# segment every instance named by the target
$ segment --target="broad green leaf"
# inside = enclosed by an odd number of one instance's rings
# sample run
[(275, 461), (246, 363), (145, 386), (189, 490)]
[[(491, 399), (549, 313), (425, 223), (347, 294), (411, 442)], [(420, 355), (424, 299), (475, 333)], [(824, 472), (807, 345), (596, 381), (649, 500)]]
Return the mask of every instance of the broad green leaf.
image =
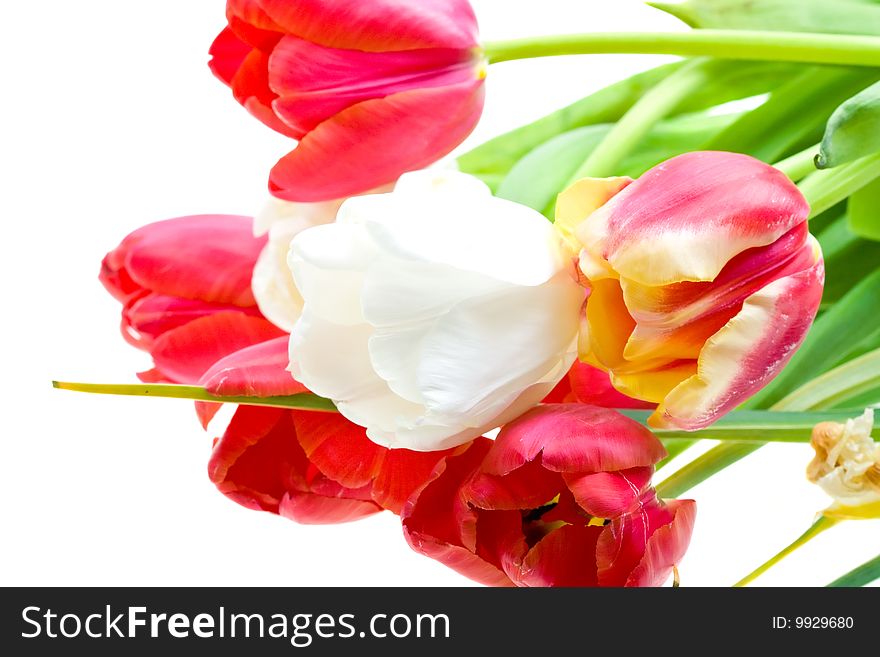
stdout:
[[(671, 73), (681, 67), (681, 62), (673, 62), (641, 73), (611, 85), (533, 122), (494, 138), (458, 157), (457, 161), (461, 171), (481, 177), (493, 187), (524, 156), (536, 147), (557, 135), (583, 126), (615, 122), (625, 113), (651, 88)], [(678, 106), (675, 113), (682, 114), (696, 112), (734, 100), (760, 95), (771, 91), (795, 75), (800, 67), (787, 63), (761, 62), (730, 62), (713, 80)]]
[(880, 241), (880, 177), (853, 194), (848, 200), (849, 226), (854, 234), (869, 240)]
[[(556, 198), (591, 151), (607, 134), (610, 128), (609, 123), (579, 128), (559, 135), (538, 146), (516, 163), (498, 187), (496, 194), (501, 197), (518, 202), (543, 212), (551, 219)], [(639, 150), (628, 157), (621, 165), (620, 175), (638, 176), (652, 166), (675, 155), (699, 148), (716, 133), (735, 120), (735, 115), (710, 116), (703, 114), (675, 118), (658, 124), (643, 141)]]
[(862, 587), (875, 581), (880, 578), (880, 555), (879, 555), (859, 566), (848, 573), (828, 584), (827, 587)]
[(873, 0), (688, 0), (682, 3), (649, 2), (648, 4), (673, 15), (689, 25), (697, 28), (795, 31), (871, 35), (880, 35), (880, 6)]
[(778, 407), (791, 408), (827, 409), (834, 408), (851, 408), (880, 403), (880, 349), (876, 349), (832, 369), (802, 385), (778, 402)]
[(872, 69), (849, 69), (829, 67), (807, 67), (797, 76), (773, 92), (765, 103), (745, 114), (706, 146), (710, 149), (742, 152), (768, 162), (773, 162), (817, 142), (821, 137), (829, 116), (840, 103), (880, 78), (880, 71)]
[(826, 278), (822, 301), (824, 308), (839, 300), (857, 283), (880, 264), (880, 242), (866, 240), (856, 235), (849, 227), (850, 220), (846, 216), (842, 216), (816, 236), (822, 248), (825, 262)]
[(833, 113), (828, 121), (817, 158), (817, 168), (831, 168), (880, 151), (880, 82), (863, 90), (842, 103)]
[(863, 340), (874, 333), (877, 327), (877, 311), (880, 306), (880, 269), (876, 269), (862, 280), (814, 323), (803, 344), (780, 374), (763, 389), (744, 404), (743, 408), (769, 408), (799, 386), (828, 370), (848, 354)]

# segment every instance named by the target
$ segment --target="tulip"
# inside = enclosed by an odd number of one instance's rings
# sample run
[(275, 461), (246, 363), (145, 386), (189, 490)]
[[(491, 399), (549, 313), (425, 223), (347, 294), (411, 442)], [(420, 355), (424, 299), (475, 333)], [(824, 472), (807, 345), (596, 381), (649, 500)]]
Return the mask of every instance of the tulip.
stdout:
[(807, 468), (807, 476), (810, 481), (820, 486), (834, 501), (832, 507), (825, 511), (824, 515), (843, 519), (848, 518), (880, 517), (880, 443), (875, 442), (871, 436), (874, 422), (873, 409), (868, 408), (860, 417), (847, 420), (845, 424), (834, 422), (824, 422), (815, 426), (811, 438), (811, 443), (816, 455)]
[(693, 527), (696, 506), (691, 500), (661, 502), (650, 484), (653, 465), (666, 455), (662, 444), (646, 428), (611, 410), (580, 404), (550, 404), (537, 407), (504, 427), (494, 442), (480, 437), (465, 451), (448, 456), (408, 501), (401, 516), (405, 535), (414, 550), (439, 560), (468, 577), (490, 585), (543, 586), (661, 586), (685, 554)]
[(131, 344), (150, 353), (156, 368), (140, 375), (144, 380), (194, 383), (219, 359), (240, 349), (285, 334), (260, 314), (250, 287), (254, 264), (266, 240), (252, 237), (250, 217), (225, 215), (200, 215), (167, 220), (147, 225), (130, 234), (104, 258), (99, 278), (109, 292), (123, 304), (122, 334)]
[(621, 393), (614, 388), (607, 372), (580, 361), (575, 361), (567, 374), (543, 401), (543, 403), (581, 403), (610, 408), (622, 408), (643, 409), (654, 408), (653, 404), (629, 397)]
[(428, 451), (458, 446), (518, 416), (546, 396), (568, 370), (574, 358), (578, 316), (585, 294), (576, 281), (572, 256), (548, 221), (532, 209), (494, 197), (479, 180), (456, 172), (426, 171), (403, 175), (392, 193), (355, 197), (343, 203), (335, 223), (304, 230), (292, 242), (289, 263), (306, 304), (290, 340), (290, 368), (295, 378), (315, 393), (331, 399), (349, 420), (366, 427), (369, 438), (383, 446)]
[(557, 224), (563, 234), (580, 244), (580, 271), (590, 291), (579, 341), (580, 359), (610, 372), (613, 385), (626, 395), (659, 405), (650, 420), (654, 426), (692, 430), (705, 427), (762, 388), (783, 368), (803, 340), (818, 308), (825, 274), (820, 248), (807, 229), (808, 203), (783, 173), (747, 155), (717, 152), (698, 152), (681, 155), (658, 165), (633, 182), (624, 178), (578, 181), (559, 197)]
[(227, 0), (228, 25), (212, 44), (210, 66), (215, 75), (232, 89), (234, 97), (257, 118), (276, 131), (300, 141), (297, 147), (273, 167), (268, 187), (276, 197), (298, 201), (321, 201), (354, 195), (396, 180), (402, 172), (423, 168), (448, 153), (468, 135), (479, 120), (483, 103), (484, 64), (478, 48), (476, 19), (467, 0), (423, 0), (415, 4), (392, 0), (341, 2), (337, 0)]

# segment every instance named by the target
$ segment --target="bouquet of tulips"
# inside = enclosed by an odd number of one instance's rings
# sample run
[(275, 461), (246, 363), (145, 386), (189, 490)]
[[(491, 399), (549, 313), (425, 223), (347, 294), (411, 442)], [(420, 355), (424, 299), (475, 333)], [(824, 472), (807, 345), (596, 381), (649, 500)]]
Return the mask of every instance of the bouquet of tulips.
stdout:
[[(801, 537), (738, 583), (745, 584), (812, 537), (846, 519), (880, 519), (880, 453), (872, 411), (880, 396), (880, 0), (691, 0), (673, 5), (651, 3), (694, 28), (670, 33), (581, 33), (482, 43), (468, 0), (226, 0), (226, 26), (210, 46), (210, 69), (252, 117), (292, 140), (290, 151), (268, 170), (269, 200), (255, 216), (201, 215), (162, 220), (131, 232), (102, 261), (100, 281), (122, 305), (122, 334), (155, 363), (135, 384), (55, 383), (66, 389), (192, 399), (201, 424), (218, 436), (208, 462), (209, 479), (232, 501), (302, 523), (340, 523), (385, 511), (398, 515), (410, 547), (481, 583), (503, 586), (659, 586), (676, 581), (698, 515), (688, 490), (771, 441), (812, 442), (815, 459), (799, 465), (833, 500)], [(683, 58), (620, 81), (464, 153), (456, 149), (480, 121), (487, 79), (496, 63), (539, 57), (551, 71), (555, 55), (656, 52)], [(839, 585), (863, 585), (880, 576), (880, 557), (836, 580)], [(674, 455), (687, 463), (655, 487), (651, 476)], [(687, 449), (705, 437), (718, 445), (689, 460)], [(212, 422), (223, 404), (236, 405), (226, 427)]]

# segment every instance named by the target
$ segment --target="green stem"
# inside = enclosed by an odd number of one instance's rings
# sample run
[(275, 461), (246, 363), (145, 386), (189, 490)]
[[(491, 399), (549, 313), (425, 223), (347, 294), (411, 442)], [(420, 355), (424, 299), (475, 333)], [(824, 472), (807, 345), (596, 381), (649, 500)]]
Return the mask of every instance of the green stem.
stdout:
[(819, 144), (814, 144), (800, 152), (790, 156), (772, 165), (787, 175), (791, 180), (796, 182), (804, 178), (808, 175), (816, 171), (814, 160), (819, 148)]
[(859, 66), (880, 66), (880, 37), (790, 32), (699, 29), (685, 32), (607, 33), (592, 33), (546, 36), (484, 43), (483, 51), (490, 63), (530, 58), (562, 55), (614, 53), (657, 54), (688, 56), (708, 56), (725, 59), (778, 61)]
[(574, 182), (585, 177), (606, 177), (615, 175), (620, 164), (645, 137), (656, 124), (676, 109), (679, 104), (706, 84), (711, 78), (715, 67), (711, 65), (712, 60), (698, 59), (689, 62), (661, 81), (638, 100), (619, 120), (573, 175), (570, 182)]
[(880, 578), (880, 555), (872, 559), (837, 579), (827, 585), (827, 587), (859, 587), (864, 586)]
[(52, 386), (58, 389), (90, 393), (129, 396), (144, 396), (166, 398), (184, 399), (222, 403), (231, 403), (305, 410), (335, 412), (336, 408), (330, 400), (308, 393), (280, 396), (262, 397), (215, 395), (198, 386), (171, 384), (96, 384), (53, 381)]
[(677, 498), (712, 475), (729, 466), (760, 448), (763, 444), (732, 442), (718, 445), (673, 473), (655, 487), (659, 496), (663, 498)]
[(838, 519), (829, 518), (823, 515), (818, 518), (809, 529), (805, 532), (796, 540), (771, 558), (741, 580), (734, 584), (734, 587), (742, 587), (751, 582), (794, 551), (807, 543), (813, 538), (838, 523)]
[(808, 176), (798, 185), (811, 207), (811, 218), (816, 216), (847, 198), (855, 192), (880, 176), (880, 152), (838, 167), (820, 170)]

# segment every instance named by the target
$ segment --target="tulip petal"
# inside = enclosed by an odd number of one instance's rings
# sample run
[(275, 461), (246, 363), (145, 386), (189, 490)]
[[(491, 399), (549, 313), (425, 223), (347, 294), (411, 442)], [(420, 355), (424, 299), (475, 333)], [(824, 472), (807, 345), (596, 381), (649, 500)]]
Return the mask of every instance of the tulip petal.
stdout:
[(652, 490), (650, 497), (636, 511), (612, 518), (610, 523), (603, 528), (596, 547), (599, 586), (625, 586), (631, 573), (643, 559), (650, 539), (658, 530), (672, 521), (672, 512), (655, 497)]
[(230, 87), (236, 73), (253, 48), (228, 27), (223, 29), (213, 42), (209, 50), (210, 59), (209, 67), (216, 77)]
[(697, 372), (672, 389), (649, 421), (654, 426), (693, 430), (703, 428), (759, 390), (784, 367), (806, 335), (820, 302), (824, 277), (824, 266), (815, 240), (811, 236), (805, 246), (813, 253), (814, 265), (809, 269), (774, 281), (747, 298), (738, 314), (708, 340), (699, 358)]
[[(577, 235), (593, 261), (606, 260), (620, 276), (645, 285), (657, 286), (684, 281), (712, 281), (733, 257), (749, 248), (770, 244), (807, 218), (809, 207), (798, 189), (782, 172), (749, 156), (733, 153), (704, 151), (683, 154), (657, 165), (624, 189), (578, 227)], [(584, 271), (590, 278), (602, 276), (602, 272)]]
[(624, 188), (633, 181), (628, 177), (612, 177), (610, 178), (584, 178), (572, 184), (559, 194), (556, 201), (554, 226), (576, 251), (580, 250), (580, 244), (575, 235), (577, 226), (591, 214), (607, 202)]
[(579, 506), (592, 516), (600, 518), (612, 518), (632, 511), (639, 501), (640, 497), (650, 485), (653, 469), (649, 466), (610, 472), (582, 473), (564, 473), (563, 478), (566, 485), (573, 494)]
[(222, 407), (222, 403), (196, 401), (194, 404), (197, 416), (203, 429), (207, 430), (210, 423)]
[(282, 331), (264, 319), (250, 316), (240, 311), (224, 311), (197, 319), (161, 335), (153, 344), (150, 351), (157, 368), (170, 379), (178, 383), (196, 383), (218, 360), (243, 348), (285, 335)]
[(277, 95), (272, 91), (269, 85), (269, 71), (270, 55), (260, 50), (254, 49), (247, 56), (233, 78), (230, 85), (235, 99), (243, 106), (256, 118), (272, 129), (286, 136), (296, 139), (301, 139), (305, 132), (289, 125), (278, 117), (273, 110), (272, 104), (277, 99)]
[(481, 509), (498, 510), (521, 510), (539, 508), (552, 502), (564, 485), (558, 473), (547, 470), (538, 459), (527, 463), (503, 476), (494, 476), (483, 472), (476, 474), (462, 491), (468, 503)]
[(546, 468), (559, 472), (575, 472), (582, 473), (612, 471), (652, 465), (662, 459), (666, 452), (659, 440), (647, 429), (637, 422), (611, 410), (580, 404), (549, 404), (537, 407), (502, 428), (482, 467), (483, 472), (496, 475), (506, 475), (542, 453), (542, 462)]
[(257, 0), (260, 6), (271, 20), (286, 31), (313, 42), (326, 46), (371, 51), (390, 51), (429, 48), (456, 48), (469, 49), (478, 46), (476, 18), (467, 0), (420, 0), (417, 4), (407, 0), (372, 0), (368, 2), (339, 2), (335, 0), (299, 0), (295, 3), (285, 0)]
[(308, 493), (294, 493), (286, 493), (280, 502), (278, 514), (301, 524), (333, 524), (354, 521), (381, 511), (381, 507), (370, 501), (333, 497)]
[(672, 521), (658, 528), (649, 538), (644, 555), (627, 579), (626, 586), (661, 586), (669, 576), (673, 567), (681, 563), (690, 542), (696, 516), (696, 503), (692, 500), (669, 500), (666, 505), (667, 509), (672, 515)]
[(288, 361), (288, 336), (283, 336), (247, 347), (232, 353), (215, 362), (200, 379), (199, 384), (209, 392), (216, 395), (264, 397), (282, 395), (290, 395), (309, 392), (305, 386), (294, 380), (287, 369)]
[(609, 408), (630, 408), (634, 409), (653, 408), (654, 404), (630, 397), (618, 391), (612, 384), (609, 373), (577, 359), (573, 364), (568, 374), (542, 402), (546, 404), (557, 403), (579, 403)]
[(251, 217), (224, 215), (195, 215), (157, 222), (134, 231), (104, 260), (101, 277), (110, 290), (119, 276), (118, 270), (124, 269), (125, 276), (141, 287), (159, 294), (222, 304), (230, 304), (243, 307), (256, 305), (250, 287), (251, 272), (266, 238), (254, 238), (251, 232)]
[(237, 35), (253, 47), (268, 51), (280, 37), (283, 29), (274, 22), (261, 8), (258, 0), (227, 0), (226, 14), (229, 26)]
[(405, 503), (409, 498), (429, 477), (438, 463), (448, 455), (452, 454), (454, 450), (420, 452), (404, 449), (389, 450), (384, 447), (385, 453), (381, 467), (373, 484), (373, 498), (379, 505), (399, 515)]
[[(481, 114), (484, 95), (482, 80), (475, 79), (441, 87), (412, 90), (357, 103), (320, 124), (303, 138), (297, 147), (277, 163), (270, 173), (270, 191), (279, 198), (301, 201), (318, 201), (349, 196), (392, 182), (406, 171), (423, 168), (450, 152), (472, 131)], [(346, 153), (345, 158), (339, 158), (338, 153)]]
[(597, 573), (595, 559), (597, 541), (602, 533), (602, 527), (579, 525), (566, 525), (551, 532), (535, 545), (524, 558), (520, 571), (512, 574), (515, 582), (520, 586), (541, 587), (555, 586), (572, 587), (597, 586)]
[(477, 75), (473, 52), (465, 50), (442, 48), (397, 52), (367, 52), (325, 47), (288, 34), (273, 48), (268, 64), (268, 86), (279, 98), (272, 103), (272, 108), (285, 123), (305, 133), (335, 114), (359, 102), (419, 88), (435, 87), (473, 80)]

